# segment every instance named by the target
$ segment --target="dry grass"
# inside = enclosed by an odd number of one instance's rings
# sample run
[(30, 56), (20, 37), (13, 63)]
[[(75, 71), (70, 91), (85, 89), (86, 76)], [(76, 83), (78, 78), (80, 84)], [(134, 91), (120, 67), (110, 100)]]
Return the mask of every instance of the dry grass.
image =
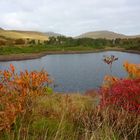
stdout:
[(67, 140), (124, 140), (140, 140), (140, 116), (134, 115), (136, 114), (131, 114), (123, 110), (116, 110), (112, 108), (108, 108), (103, 110), (99, 109), (96, 105), (97, 98), (82, 95), (78, 94), (71, 94), (67, 95), (61, 94), (51, 94), (53, 95), (41, 96), (30, 102), (30, 108), (24, 115), (19, 117), (16, 124), (14, 124), (13, 129), (10, 134), (5, 133), (5, 135), (1, 136), (1, 140), (3, 140), (4, 137), (10, 140), (14, 139), (23, 140)]
[(48, 36), (40, 32), (28, 31), (16, 31), (4, 30), (0, 30), (0, 36), (2, 36), (6, 38), (15, 39), (19, 39), (20, 38), (25, 39), (29, 38), (29, 39), (44, 40), (48, 40)]

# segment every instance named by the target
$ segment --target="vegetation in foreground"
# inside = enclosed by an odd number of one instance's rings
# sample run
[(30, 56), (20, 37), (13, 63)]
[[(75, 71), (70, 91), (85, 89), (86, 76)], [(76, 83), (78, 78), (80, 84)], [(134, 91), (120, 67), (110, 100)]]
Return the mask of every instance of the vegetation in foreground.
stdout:
[(70, 140), (139, 140), (140, 138), (140, 65), (132, 64), (127, 62), (123, 65), (129, 74), (127, 78), (123, 79), (119, 79), (112, 76), (108, 76), (106, 77), (101, 89), (97, 92), (98, 91), (91, 91), (84, 94), (86, 95), (74, 94), (54, 94), (49, 86), (52, 82), (49, 76), (46, 71), (36, 72), (27, 72), (29, 71), (22, 72), (18, 75), (16, 74), (14, 66), (10, 64), (10, 70), (5, 70), (0, 72), (0, 76), (1, 80), (0, 85), (0, 139), (3, 140)]

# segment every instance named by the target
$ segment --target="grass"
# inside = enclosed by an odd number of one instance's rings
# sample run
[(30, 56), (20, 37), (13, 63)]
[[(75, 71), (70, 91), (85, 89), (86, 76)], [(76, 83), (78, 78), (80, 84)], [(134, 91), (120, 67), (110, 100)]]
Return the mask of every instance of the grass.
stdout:
[(106, 46), (102, 47), (98, 47), (82, 46), (73, 47), (65, 46), (59, 46), (55, 45), (57, 46), (47, 45), (30, 45), (26, 46), (1, 46), (0, 49), (0, 55), (4, 55), (19, 54), (28, 54), (45, 53), (62, 53), (73, 52), (71, 53), (78, 52), (89, 52), (104, 50), (118, 50), (123, 51), (131, 50), (140, 51), (137, 49), (133, 49), (132, 47), (132, 49), (116, 47), (108, 47)]
[(92, 51), (96, 49), (92, 47), (84, 47), (80, 46), (76, 47), (67, 47), (53, 46), (37, 45), (32, 45), (30, 46), (6, 46), (0, 47), (0, 55), (5, 55), (14, 54), (29, 53), (36, 53), (49, 52), (53, 52), (51, 51), (55, 52), (56, 51), (62, 52), (66, 51), (64, 52), (71, 51)]
[(127, 112), (123, 110), (110, 112), (110, 109), (100, 110), (95, 105), (98, 96), (94, 97), (86, 96), (78, 94), (71, 94), (67, 95), (61, 94), (53, 94), (48, 96), (41, 96), (33, 100), (32, 101), (31, 108), (18, 118), (13, 126), (13, 128), (10, 132), (4, 132), (0, 134), (0, 139), (3, 140), (138, 140), (140, 137), (140, 117), (136, 116), (137, 115), (132, 115)]

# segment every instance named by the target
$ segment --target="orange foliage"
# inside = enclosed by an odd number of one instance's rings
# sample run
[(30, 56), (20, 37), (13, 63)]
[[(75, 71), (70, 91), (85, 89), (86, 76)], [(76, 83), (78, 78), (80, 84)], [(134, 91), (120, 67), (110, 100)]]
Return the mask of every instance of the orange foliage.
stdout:
[(131, 111), (140, 114), (140, 64), (133, 64), (126, 62), (125, 61), (124, 66), (129, 75), (129, 77), (127, 78), (121, 78), (121, 79), (111, 76), (105, 76), (103, 85), (101, 89), (100, 88), (101, 97), (100, 95), (101, 99), (100, 105), (104, 107), (108, 106), (112, 105), (111, 106), (115, 105), (121, 107), (122, 107), (128, 111)]
[(107, 75), (104, 77), (103, 87), (107, 87), (107, 88), (116, 83), (119, 79), (119, 78), (113, 76)]
[(29, 97), (35, 97), (44, 94), (46, 91), (46, 83), (47, 85), (51, 83), (51, 81), (47, 72), (44, 71), (38, 72), (37, 71), (29, 72), (27, 70), (24, 72), (20, 72), (20, 74), (15, 73), (15, 67), (11, 64), (9, 70), (0, 71), (0, 130), (7, 129), (5, 130), (9, 130), (11, 125), (14, 123), (18, 115), (25, 111), (26, 109), (25, 105)]
[[(129, 74), (129, 78), (140, 78), (140, 64), (132, 64), (128, 62), (125, 62), (123, 65), (125, 69), (128, 73)], [(116, 77), (110, 75), (106, 75), (104, 78), (103, 87), (107, 87), (107, 88), (119, 81), (120, 79)]]
[(128, 73), (130, 78), (140, 78), (140, 64), (133, 64), (126, 62), (124, 63), (124, 67)]

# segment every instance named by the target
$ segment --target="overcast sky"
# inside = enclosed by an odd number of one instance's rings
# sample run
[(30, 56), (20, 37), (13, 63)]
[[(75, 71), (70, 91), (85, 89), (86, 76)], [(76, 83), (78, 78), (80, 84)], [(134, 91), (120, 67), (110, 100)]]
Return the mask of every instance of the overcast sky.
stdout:
[(136, 34), (140, 34), (140, 0), (0, 0), (0, 27), (7, 29), (30, 30), (34, 30), (46, 32), (49, 31), (57, 32), (66, 35), (70, 35), (75, 36), (85, 32), (91, 31), (102, 30), (110, 30), (115, 32), (122, 33), (130, 35)]

